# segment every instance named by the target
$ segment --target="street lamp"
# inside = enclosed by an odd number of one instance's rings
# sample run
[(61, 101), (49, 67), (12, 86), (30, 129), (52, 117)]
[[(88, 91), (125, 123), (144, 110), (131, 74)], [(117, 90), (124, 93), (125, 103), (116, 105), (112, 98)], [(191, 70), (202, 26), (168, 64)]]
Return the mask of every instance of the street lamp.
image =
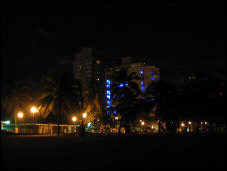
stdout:
[(37, 110), (34, 106), (31, 108), (31, 112), (33, 113), (33, 134), (34, 132), (34, 115), (37, 111)]
[(21, 113), (18, 113), (18, 117), (20, 118), (20, 131), (21, 129), (21, 118), (23, 117), (23, 113), (19, 112)]
[[(141, 124), (141, 129), (142, 127), (143, 126), (145, 125), (145, 122), (142, 121)], [(141, 130), (142, 133), (142, 129)]]
[[(74, 130), (75, 130), (75, 122), (77, 119), (78, 118), (74, 117), (72, 119), (74, 123)], [(75, 131), (74, 131), (74, 132), (75, 132)]]

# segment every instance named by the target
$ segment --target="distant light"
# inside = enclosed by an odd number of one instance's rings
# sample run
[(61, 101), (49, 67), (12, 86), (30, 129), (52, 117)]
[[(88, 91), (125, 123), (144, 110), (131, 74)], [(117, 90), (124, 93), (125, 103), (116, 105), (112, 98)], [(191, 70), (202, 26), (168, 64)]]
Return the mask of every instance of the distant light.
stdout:
[(207, 124), (207, 122), (204, 123)]
[(190, 120), (189, 123), (190, 124), (191, 124)]
[(111, 81), (110, 80), (106, 80), (106, 82), (109, 86), (111, 83)]
[(141, 122), (141, 125), (145, 125), (145, 122)]
[(128, 83), (125, 83), (125, 86), (128, 87)]
[(141, 85), (144, 86), (144, 81), (141, 81)]
[(156, 99), (152, 98), (152, 101)]
[(33, 106), (31, 109), (32, 114), (33, 113), (36, 113), (37, 111), (37, 109)]
[(152, 75), (151, 80), (154, 80), (154, 77)]
[(111, 101), (107, 101), (107, 105), (111, 105)]
[(186, 125), (183, 123), (180, 125), (183, 127)]
[(154, 126), (152, 124), (152, 129), (154, 129)]
[(154, 71), (152, 71), (151, 74), (154, 75)]
[(120, 83), (119, 87), (123, 87), (125, 85), (122, 83)]
[(110, 85), (106, 85), (106, 88), (109, 89), (110, 89)]
[(87, 127), (90, 127), (91, 126), (91, 122), (89, 122), (88, 124), (87, 122)]
[(107, 90), (106, 93), (108, 95), (110, 95), (110, 90)]
[(115, 120), (118, 120), (118, 117), (115, 117)]
[(113, 114), (117, 114), (117, 111), (115, 110), (114, 109)]
[(143, 86), (141, 86), (141, 91), (145, 91), (145, 87)]
[(106, 97), (109, 101), (110, 99), (110, 95), (107, 95)]
[(10, 121), (5, 121), (2, 123), (9, 124), (10, 124)]
[(140, 72), (141, 75), (145, 73), (144, 72), (142, 69)]
[(77, 119), (78, 118), (74, 117), (71, 119), (75, 122)]
[(18, 113), (18, 117), (21, 118), (23, 117), (23, 113)]
[(154, 65), (153, 67), (155, 67)]
[(87, 116), (87, 114), (85, 113), (83, 113), (83, 118), (86, 118)]

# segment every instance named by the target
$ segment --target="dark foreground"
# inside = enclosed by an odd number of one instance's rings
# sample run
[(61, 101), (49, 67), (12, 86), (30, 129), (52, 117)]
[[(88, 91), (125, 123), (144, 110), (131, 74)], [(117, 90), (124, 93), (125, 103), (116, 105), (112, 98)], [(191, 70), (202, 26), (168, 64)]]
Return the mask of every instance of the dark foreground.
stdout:
[(201, 134), (203, 135), (164, 134), (160, 135), (156, 134), (151, 135), (111, 135), (107, 136), (95, 135), (87, 135), (85, 142), (80, 141), (76, 143), (74, 135), (49, 136), (43, 135), (10, 135), (1, 137), (1, 169), (6, 170), (101, 170), (144, 170), (142, 169), (156, 170), (226, 170), (226, 134)]

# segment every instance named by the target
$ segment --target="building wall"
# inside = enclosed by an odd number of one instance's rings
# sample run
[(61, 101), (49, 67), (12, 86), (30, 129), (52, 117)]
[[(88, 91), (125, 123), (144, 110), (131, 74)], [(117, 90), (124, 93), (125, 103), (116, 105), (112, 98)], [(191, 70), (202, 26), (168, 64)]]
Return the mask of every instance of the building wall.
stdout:
[(130, 58), (128, 57), (123, 59), (122, 58), (122, 63), (123, 63), (126, 65), (122, 65), (105, 69), (106, 90), (106, 104), (107, 108), (113, 105), (111, 101), (112, 101), (111, 97), (111, 93), (110, 88), (113, 81), (112, 76), (114, 72), (126, 69), (128, 73), (128, 75), (133, 72), (134, 72), (143, 79), (141, 80), (132, 80), (138, 84), (141, 91), (145, 91), (152, 82), (156, 82), (160, 80), (160, 69), (154, 66), (147, 66), (143, 63), (140, 62), (136, 63), (130, 63)]

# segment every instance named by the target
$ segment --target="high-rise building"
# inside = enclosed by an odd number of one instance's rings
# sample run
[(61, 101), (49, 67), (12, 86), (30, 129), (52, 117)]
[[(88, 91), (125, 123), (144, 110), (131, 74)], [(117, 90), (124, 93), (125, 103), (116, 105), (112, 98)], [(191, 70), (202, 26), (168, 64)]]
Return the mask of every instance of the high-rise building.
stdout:
[(82, 47), (81, 50), (81, 52), (75, 54), (75, 60), (73, 63), (73, 75), (74, 79), (77, 79), (81, 81), (81, 82), (85, 82), (90, 79), (104, 80), (105, 75), (104, 74), (104, 68), (116, 65), (119, 61), (109, 56), (102, 53), (89, 48)]

